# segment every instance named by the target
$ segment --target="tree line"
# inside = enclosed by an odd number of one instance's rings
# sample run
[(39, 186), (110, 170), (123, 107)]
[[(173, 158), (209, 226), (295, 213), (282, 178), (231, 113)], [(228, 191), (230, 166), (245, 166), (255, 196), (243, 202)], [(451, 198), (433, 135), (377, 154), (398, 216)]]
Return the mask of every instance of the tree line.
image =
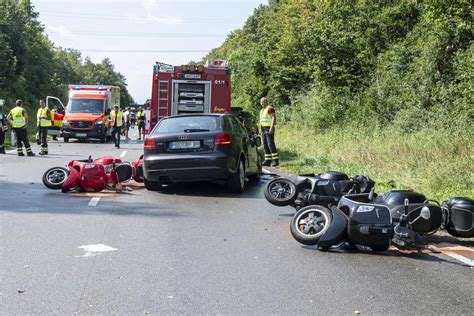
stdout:
[(221, 46), (211, 51), (205, 58), (219, 57), (229, 59), (232, 72), (232, 101), (234, 106), (242, 106), (255, 112), (258, 108), (258, 99), (262, 96), (270, 97), (286, 123), (312, 128), (316, 130), (342, 124), (384, 128), (391, 127), (402, 132), (414, 132), (423, 128), (439, 129), (445, 127), (473, 132), (472, 126), (474, 106), (474, 61), (472, 0), (465, 0), (269, 0), (269, 4), (259, 6), (247, 20), (243, 27), (232, 32)]
[(133, 99), (128, 92), (125, 77), (114, 69), (114, 65), (106, 58), (100, 63), (93, 63), (89, 57), (83, 58), (80, 51), (58, 47), (45, 34), (44, 27), (38, 19), (39, 15), (34, 8), (29, 0), (0, 0), (0, 99), (6, 100), (6, 107), (13, 107), (15, 99), (23, 99), (28, 108), (35, 107), (38, 99), (43, 98), (47, 95), (57, 96), (63, 100), (67, 100), (67, 84), (104, 84), (119, 86), (121, 90), (121, 104), (126, 105), (133, 103)]

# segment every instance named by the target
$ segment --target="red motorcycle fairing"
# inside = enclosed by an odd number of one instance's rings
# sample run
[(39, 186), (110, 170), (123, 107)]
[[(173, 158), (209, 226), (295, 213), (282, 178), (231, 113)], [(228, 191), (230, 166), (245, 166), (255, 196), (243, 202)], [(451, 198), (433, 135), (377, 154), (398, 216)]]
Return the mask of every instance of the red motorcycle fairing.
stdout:
[(74, 168), (69, 167), (69, 174), (62, 186), (61, 189), (62, 192), (65, 193), (72, 190), (76, 188), (80, 185), (80, 175), (79, 171)]
[(326, 231), (321, 237), (318, 242), (318, 247), (322, 250), (326, 251), (332, 246), (342, 241), (346, 233), (347, 228), (348, 224), (348, 219), (346, 215), (337, 207), (333, 206), (331, 209), (332, 216), (332, 220), (329, 227)]
[(114, 163), (117, 164), (121, 164), (122, 162), (123, 161), (119, 158), (110, 156), (107, 156), (99, 158), (93, 161), (96, 163), (98, 163), (104, 165), (110, 165)]
[(106, 186), (107, 174), (106, 176), (105, 168), (102, 164), (94, 163), (86, 163), (81, 166), (80, 181), (80, 186), (81, 190), (88, 192), (98, 192), (104, 190)]
[(144, 182), (143, 169), (143, 159), (141, 156), (141, 158), (133, 163), (133, 180), (139, 183), (143, 183)]

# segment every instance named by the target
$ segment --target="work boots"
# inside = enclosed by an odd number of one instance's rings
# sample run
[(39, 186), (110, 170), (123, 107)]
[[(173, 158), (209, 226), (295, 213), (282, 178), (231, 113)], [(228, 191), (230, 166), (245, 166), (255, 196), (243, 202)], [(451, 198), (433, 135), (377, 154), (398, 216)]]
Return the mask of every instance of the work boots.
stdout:
[(6, 148), (2, 146), (1, 148), (0, 146), (0, 154), (6, 154), (5, 149)]

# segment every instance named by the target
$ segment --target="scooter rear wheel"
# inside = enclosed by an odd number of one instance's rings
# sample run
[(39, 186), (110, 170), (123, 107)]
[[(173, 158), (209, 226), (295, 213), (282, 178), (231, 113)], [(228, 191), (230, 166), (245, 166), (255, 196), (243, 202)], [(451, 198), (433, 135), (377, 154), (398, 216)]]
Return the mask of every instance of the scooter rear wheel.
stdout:
[(264, 195), (268, 202), (274, 205), (279, 206), (285, 206), (290, 205), (294, 203), (298, 195), (298, 193), (296, 189), (296, 185), (291, 181), (285, 178), (277, 178), (270, 181), (266, 186), (264, 190)]
[(330, 210), (322, 206), (314, 205), (310, 205), (299, 210), (293, 217), (290, 226), (292, 236), (299, 242), (306, 245), (316, 245), (322, 236), (328, 229), (332, 221), (332, 214)]
[(43, 181), (44, 185), (50, 189), (56, 190), (61, 189), (61, 188), (63, 184), (66, 180), (69, 175), (69, 171), (67, 168), (61, 167), (54, 167), (49, 169), (44, 173), (43, 177)]

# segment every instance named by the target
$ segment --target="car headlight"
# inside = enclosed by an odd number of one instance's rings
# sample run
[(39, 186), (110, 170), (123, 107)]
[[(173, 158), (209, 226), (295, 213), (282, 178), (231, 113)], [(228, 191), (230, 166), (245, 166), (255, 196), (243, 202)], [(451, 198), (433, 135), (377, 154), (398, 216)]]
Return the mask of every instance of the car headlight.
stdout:
[(95, 124), (98, 125), (102, 126), (103, 125), (103, 121), (101, 120), (97, 121), (96, 120)]
[(63, 126), (67, 126), (68, 125), (68, 121), (67, 120), (63, 120), (62, 123)]

